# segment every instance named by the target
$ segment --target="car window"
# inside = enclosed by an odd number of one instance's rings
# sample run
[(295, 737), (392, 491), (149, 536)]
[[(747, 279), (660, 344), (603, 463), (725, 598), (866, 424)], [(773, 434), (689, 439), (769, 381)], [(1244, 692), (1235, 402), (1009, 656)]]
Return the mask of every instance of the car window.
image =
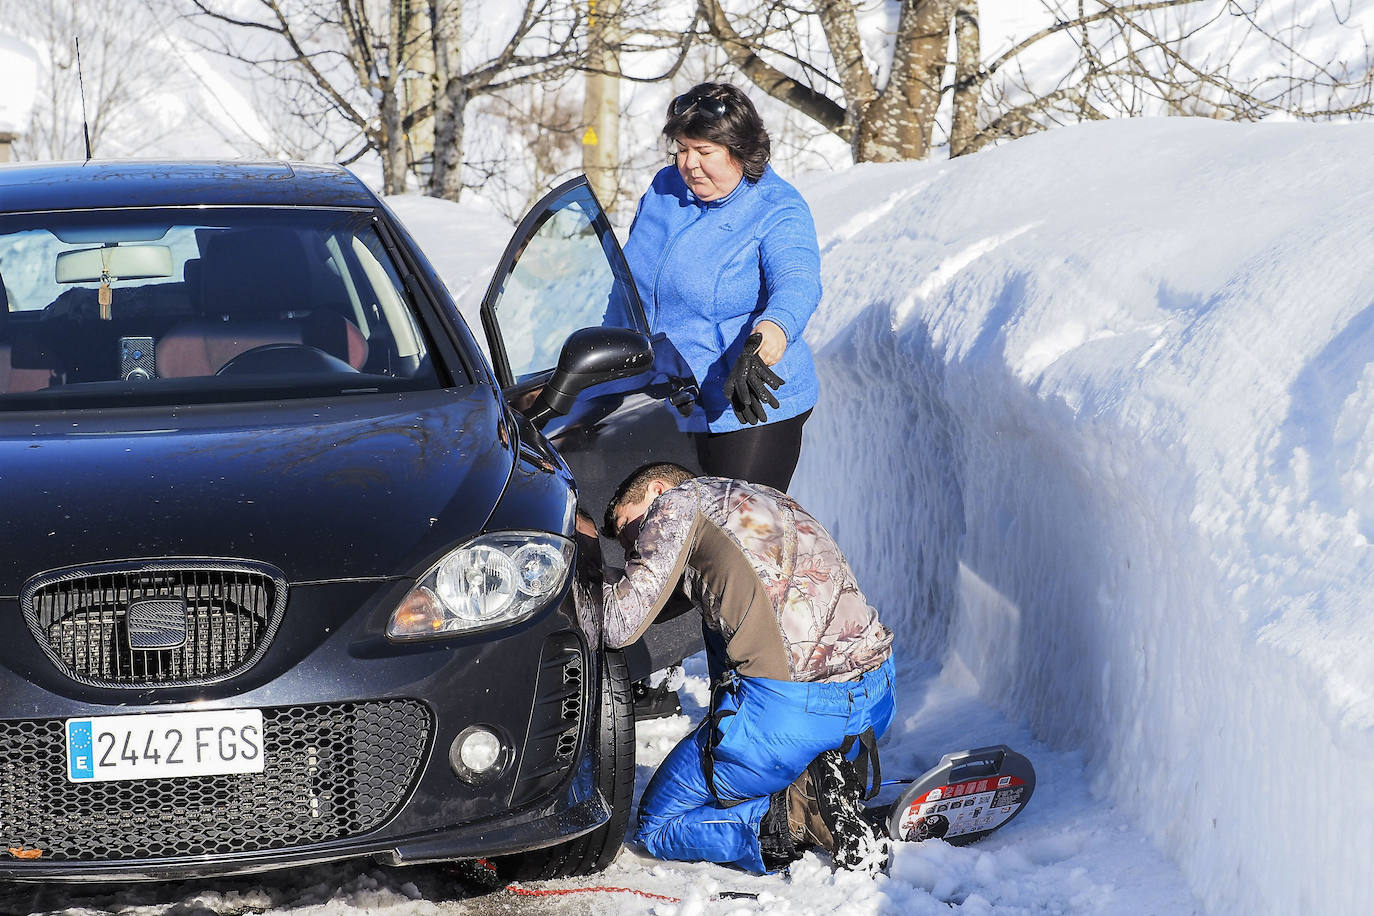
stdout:
[(0, 400), (4, 407), (65, 406), (84, 399), (225, 401), (279, 397), (436, 387), (442, 383), (400, 277), (367, 211), (260, 208), (181, 208), (41, 213), (0, 217)]
[(502, 263), (509, 266), (485, 306), (495, 321), (513, 381), (518, 381), (554, 368), (567, 335), (583, 327), (612, 326), (645, 330), (641, 309), (633, 298), (633, 287), (613, 235), (588, 187), (583, 183), (570, 188), (531, 213), (532, 220), (523, 225)]

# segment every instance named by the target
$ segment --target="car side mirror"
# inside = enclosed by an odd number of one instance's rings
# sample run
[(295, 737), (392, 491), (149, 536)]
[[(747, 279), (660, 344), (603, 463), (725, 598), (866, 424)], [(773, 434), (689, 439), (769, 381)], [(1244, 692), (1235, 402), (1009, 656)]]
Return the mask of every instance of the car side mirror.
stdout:
[(578, 395), (592, 385), (637, 374), (649, 368), (654, 360), (652, 344), (646, 335), (634, 330), (616, 327), (590, 327), (574, 331), (564, 343), (556, 370), (526, 414), (536, 427), (541, 428), (554, 416), (567, 414)]

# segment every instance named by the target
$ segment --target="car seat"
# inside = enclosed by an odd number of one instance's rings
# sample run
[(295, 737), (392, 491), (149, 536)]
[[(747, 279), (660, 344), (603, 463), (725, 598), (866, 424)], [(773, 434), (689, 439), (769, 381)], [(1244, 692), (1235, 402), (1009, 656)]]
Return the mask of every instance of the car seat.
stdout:
[(12, 332), (9, 320), (9, 298), (2, 278), (0, 278), (0, 394), (30, 392), (48, 388), (58, 377), (49, 354), (35, 342), (16, 335)]
[(156, 344), (156, 364), (159, 377), (213, 376), (224, 364), (241, 353), (266, 344), (288, 343), (310, 345), (361, 369), (367, 360), (368, 344), (358, 327), (339, 313), (317, 303), (313, 297), (310, 260), (298, 232), (289, 229), (257, 228), (224, 231), (208, 239), (200, 261), (194, 294), (201, 316), (175, 325)]

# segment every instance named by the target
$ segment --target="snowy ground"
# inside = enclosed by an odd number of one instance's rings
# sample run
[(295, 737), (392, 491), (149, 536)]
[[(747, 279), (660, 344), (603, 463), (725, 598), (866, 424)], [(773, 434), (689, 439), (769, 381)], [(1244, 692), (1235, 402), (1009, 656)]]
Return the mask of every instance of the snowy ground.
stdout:
[[(710, 865), (657, 862), (630, 848), (601, 878), (602, 883), (640, 888), (685, 899), (681, 910), (664, 907), (653, 912), (671, 913), (926, 914), (948, 913), (952, 903), (966, 913), (1123, 913), (1188, 914), (1201, 911), (1174, 867), (1113, 806), (1093, 797), (1081, 756), (1075, 752), (1055, 752), (1034, 741), (1024, 723), (1012, 723), (926, 661), (899, 666), (900, 714), (881, 753), (886, 776), (918, 774), (934, 764), (942, 752), (1005, 742), (1031, 756), (1037, 769), (1037, 789), (1030, 804), (1012, 825), (977, 844), (959, 849), (942, 843), (900, 845), (888, 874), (873, 881), (848, 872), (832, 873), (824, 856), (812, 851), (791, 868), (790, 877), (753, 877)], [(656, 764), (685, 730), (688, 718), (640, 723), (639, 787), (641, 791)], [(688, 665), (689, 678), (682, 692), (685, 712), (695, 719), (707, 702), (705, 671)], [(758, 894), (757, 901), (711, 899), (725, 890)], [(642, 904), (623, 905), (626, 913), (645, 911)], [(888, 800), (897, 790), (888, 790), (877, 802)], [(617, 911), (602, 903), (597, 912)]]
[[(1106, 913), (1189, 914), (1201, 912), (1173, 865), (1112, 806), (1092, 796), (1081, 754), (1051, 751), (1033, 740), (1024, 723), (1010, 722), (926, 661), (901, 665), (902, 710), (882, 753), (888, 774), (922, 772), (942, 751), (1006, 742), (1034, 759), (1038, 784), (1032, 802), (1014, 823), (978, 844), (958, 849), (939, 842), (899, 847), (889, 874), (873, 881), (847, 872), (832, 873), (824, 856), (813, 851), (791, 867), (790, 875), (757, 877), (711, 865), (659, 862), (630, 845), (608, 871), (592, 879), (529, 884), (529, 890), (573, 892), (531, 899), (505, 891), (481, 893), (438, 868), (386, 869), (368, 864), (342, 865), (239, 878), (153, 886), (24, 888), (0, 889), (0, 913), (84, 916), (236, 916), (242, 914), (437, 916), (444, 914), (659, 914), (890, 914), (896, 916), (948, 913), (952, 904), (971, 916), (989, 913)], [(680, 692), (685, 715), (640, 723), (636, 801), (657, 764), (703, 712), (708, 692), (703, 659), (690, 659)], [(755, 896), (721, 898), (722, 892)]]
[[(1032, 803), (1011, 825), (976, 846), (903, 845), (888, 876), (871, 882), (832, 873), (812, 853), (786, 879), (648, 860), (630, 848), (596, 881), (554, 883), (546, 891), (605, 885), (663, 895), (681, 902), (602, 892), (530, 899), (499, 893), (472, 900), (440, 870), (392, 872), (364, 865), (157, 888), (0, 890), (0, 912), (181, 916), (252, 912), (334, 915), (357, 913), (946, 913), (1271, 913), (1358, 914), (1374, 894), (1374, 780), (1374, 641), (1366, 612), (1374, 578), (1374, 192), (1374, 125), (1221, 124), (1168, 119), (1058, 129), (959, 161), (869, 166), (798, 179), (817, 216), (827, 297), (808, 329), (824, 386), (793, 490), (839, 537), (869, 598), (897, 632), (902, 659), (899, 716), (883, 754), (888, 773), (913, 773), (945, 751), (1004, 741), (1031, 757), (1040, 780)], [(504, 239), (487, 210), (400, 199), (395, 203), (462, 299), (478, 298)], [(690, 722), (683, 716), (641, 729), (640, 784)], [(687, 707), (704, 701), (701, 672), (688, 670)], [(727, 890), (758, 898), (712, 899)]]

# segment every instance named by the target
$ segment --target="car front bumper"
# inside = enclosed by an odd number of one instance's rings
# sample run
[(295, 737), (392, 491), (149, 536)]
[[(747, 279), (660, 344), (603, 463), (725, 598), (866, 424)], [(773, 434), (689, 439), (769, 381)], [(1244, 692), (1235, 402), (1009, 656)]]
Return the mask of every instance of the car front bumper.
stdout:
[[(374, 615), (346, 613), (360, 601), (394, 607), (394, 587), (373, 584), (294, 590), (291, 617), (310, 621), (324, 636), (313, 640), (284, 630), (255, 669), (227, 682), (195, 688), (122, 690), (96, 689), (66, 681), (30, 652), (0, 648), (0, 880), (156, 880), (253, 872), (358, 857), (407, 864), (521, 852), (573, 839), (606, 823), (608, 806), (596, 787), (595, 715), (600, 662), (559, 607), (508, 630), (437, 643), (398, 646), (378, 637)], [(249, 708), (263, 710), (267, 770), (261, 774), (72, 784), (66, 777), (65, 720), (76, 717)], [(498, 774), (481, 786), (463, 782), (449, 762), (451, 745), (465, 727), (482, 724), (500, 735), (508, 752)]]
[(597, 791), (588, 767), (568, 781), (563, 792), (543, 805), (476, 823), (428, 833), (369, 840), (361, 839), (305, 847), (192, 858), (187, 857), (147, 860), (80, 862), (24, 861), (0, 858), (0, 880), (20, 882), (37, 881), (85, 882), (134, 881), (159, 881), (244, 874), (321, 864), (345, 859), (369, 857), (385, 865), (402, 866), (514, 853), (573, 839), (603, 826), (610, 815), (606, 802)]

